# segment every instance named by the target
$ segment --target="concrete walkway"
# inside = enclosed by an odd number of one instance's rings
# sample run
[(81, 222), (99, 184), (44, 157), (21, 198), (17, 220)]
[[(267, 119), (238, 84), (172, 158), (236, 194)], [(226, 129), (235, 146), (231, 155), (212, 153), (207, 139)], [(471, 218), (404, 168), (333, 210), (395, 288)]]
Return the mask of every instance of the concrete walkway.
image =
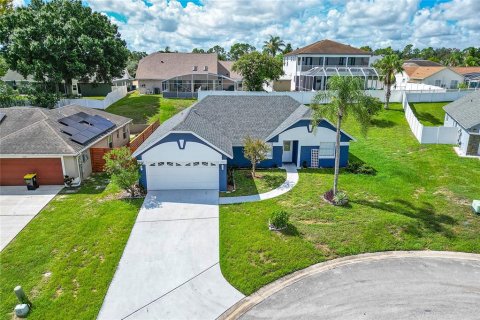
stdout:
[(287, 175), (286, 181), (282, 185), (275, 189), (265, 193), (254, 195), (234, 197), (220, 197), (219, 202), (221, 204), (233, 204), (240, 203), (253, 202), (265, 200), (277, 197), (289, 191), (298, 183), (299, 177), (296, 166), (293, 164), (285, 164), (282, 168), (286, 169)]
[(231, 306), (244, 297), (224, 279), (219, 266), (219, 225), (218, 190), (182, 190), (173, 191), (149, 192), (140, 211), (121, 259), (97, 319), (215, 319)]
[(42, 210), (63, 187), (55, 185), (51, 186), (41, 186), (35, 190), (27, 190), (26, 186), (4, 186), (0, 187), (0, 251), (4, 249), (29, 222)]
[(454, 252), (418, 251), (407, 252), (383, 252), (342, 258), (318, 264), (296, 272), (269, 284), (250, 296), (243, 299), (221, 316), (220, 319), (318, 319), (320, 315), (322, 319), (466, 319), (477, 319), (480, 312), (480, 255)]

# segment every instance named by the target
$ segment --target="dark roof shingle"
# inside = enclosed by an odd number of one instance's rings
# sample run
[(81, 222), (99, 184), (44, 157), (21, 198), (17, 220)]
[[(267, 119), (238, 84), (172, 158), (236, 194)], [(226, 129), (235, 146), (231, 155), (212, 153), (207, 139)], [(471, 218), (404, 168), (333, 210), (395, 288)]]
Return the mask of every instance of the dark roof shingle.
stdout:
[(295, 50), (285, 55), (286, 56), (294, 55), (299, 54), (337, 54), (360, 55), (371, 55), (371, 53), (357, 48), (334, 41), (327, 39), (325, 39)]

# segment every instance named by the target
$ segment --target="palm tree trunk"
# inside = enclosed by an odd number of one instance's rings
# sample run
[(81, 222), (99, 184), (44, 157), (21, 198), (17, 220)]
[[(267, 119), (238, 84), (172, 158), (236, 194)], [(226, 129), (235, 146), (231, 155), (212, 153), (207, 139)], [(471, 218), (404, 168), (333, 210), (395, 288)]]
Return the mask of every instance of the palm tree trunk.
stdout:
[(390, 74), (387, 74), (388, 78), (388, 80), (386, 82), (386, 87), (387, 85), (386, 92), (384, 109), (387, 110), (389, 109), (389, 102), (391, 94)]
[(252, 178), (255, 178), (256, 162), (253, 162), (252, 165)]
[(336, 195), (338, 191), (338, 180), (339, 176), (340, 158), (340, 146), (341, 130), (341, 126), (342, 118), (343, 116), (341, 112), (339, 112), (337, 122), (336, 138), (335, 153), (335, 160), (334, 177), (333, 194)]

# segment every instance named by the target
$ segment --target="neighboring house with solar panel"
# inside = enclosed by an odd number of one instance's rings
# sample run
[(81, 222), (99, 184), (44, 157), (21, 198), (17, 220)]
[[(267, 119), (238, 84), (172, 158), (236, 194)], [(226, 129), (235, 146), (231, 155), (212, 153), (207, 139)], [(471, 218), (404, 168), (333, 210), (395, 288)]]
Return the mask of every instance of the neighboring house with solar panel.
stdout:
[(133, 119), (127, 118), (102, 111), (74, 105), (70, 105), (61, 108), (53, 109), (48, 109), (28, 107), (16, 107), (1, 109), (2, 117), (0, 124), (0, 185), (24, 185), (23, 176), (28, 173), (37, 173), (39, 184), (52, 185), (60, 185), (64, 183), (64, 176), (79, 178), (80, 181), (89, 176), (92, 172), (101, 170), (102, 166), (95, 162), (103, 159), (93, 159), (96, 149), (102, 154), (112, 148), (128, 145), (130, 138), (129, 126)]
[(446, 113), (444, 122), (444, 126), (449, 127), (455, 127), (459, 129), (458, 142), (458, 146), (461, 154), (468, 155), (480, 156), (480, 91), (475, 91), (443, 107)]
[(283, 61), (283, 69), (285, 74), (279, 82), (285, 81), (290, 82), (290, 91), (309, 91), (326, 90), (328, 79), (334, 75), (347, 76), (355, 75), (364, 79), (364, 85), (365, 89), (381, 89), (382, 85), (377, 72), (371, 65), (371, 61), (372, 53), (337, 42), (331, 40), (325, 39), (295, 50), (289, 53), (285, 54)]
[(191, 53), (159, 53), (158, 52), (149, 55), (140, 60), (138, 66), (136, 73), (136, 78), (139, 92), (143, 94), (156, 94), (163, 93), (165, 97), (197, 97), (198, 90), (221, 90), (232, 91), (241, 90), (242, 76), (231, 69), (233, 64), (233, 61), (220, 61), (216, 53), (205, 54)]

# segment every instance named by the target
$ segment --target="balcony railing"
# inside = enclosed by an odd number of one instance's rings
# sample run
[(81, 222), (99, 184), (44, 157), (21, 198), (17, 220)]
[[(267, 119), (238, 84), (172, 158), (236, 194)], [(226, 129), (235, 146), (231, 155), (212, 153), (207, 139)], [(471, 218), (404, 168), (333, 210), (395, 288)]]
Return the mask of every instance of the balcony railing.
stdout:
[(348, 66), (342, 65), (324, 65), (326, 66), (320, 65), (298, 65), (296, 69), (302, 72), (308, 71), (312, 69), (317, 67), (334, 68), (346, 68), (344, 67), (351, 68), (363, 68), (368, 67), (368, 63), (367, 65), (346, 65)]

